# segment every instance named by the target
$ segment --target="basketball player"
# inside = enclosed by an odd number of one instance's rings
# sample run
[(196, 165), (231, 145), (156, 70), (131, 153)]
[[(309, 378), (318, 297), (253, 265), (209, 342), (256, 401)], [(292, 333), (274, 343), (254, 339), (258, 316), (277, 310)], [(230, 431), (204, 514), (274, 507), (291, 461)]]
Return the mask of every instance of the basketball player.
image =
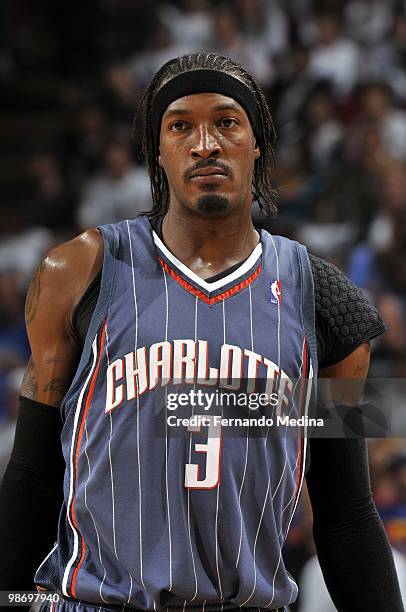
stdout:
[[(40, 588), (61, 594), (60, 610), (171, 609), (202, 611), (245, 609), (283, 610), (297, 598), (297, 587), (282, 558), (282, 549), (302, 486), (307, 454), (305, 434), (270, 436), (268, 426), (257, 436), (243, 424), (241, 435), (231, 436), (211, 412), (206, 425), (179, 425), (178, 434), (170, 435), (169, 418), (178, 414), (169, 401), (182, 403), (177, 388), (187, 391), (186, 409), (190, 416), (210, 414), (189, 392), (205, 389), (204, 401), (211, 404), (221, 390), (227, 393), (254, 392), (263, 382), (267, 389), (278, 389), (285, 382), (283, 395), (294, 416), (304, 416), (315, 376), (365, 380), (369, 362), (369, 340), (385, 330), (378, 313), (336, 268), (311, 255), (299, 243), (255, 229), (250, 218), (253, 198), (268, 212), (275, 210), (271, 178), (273, 126), (264, 95), (252, 77), (229, 58), (202, 53), (172, 60), (156, 74), (143, 100), (145, 124), (144, 145), (155, 205), (150, 215), (89, 231), (50, 252), (40, 266), (27, 296), (26, 319), (32, 354), (24, 381), (14, 449), (2, 486), (0, 500), (0, 590)], [(403, 610), (391, 551), (371, 497), (365, 443), (361, 440), (311, 440), (307, 480), (314, 513), (314, 536), (326, 583), (338, 609), (345, 612)], [(358, 399), (353, 392), (340, 398), (341, 403), (354, 407)]]

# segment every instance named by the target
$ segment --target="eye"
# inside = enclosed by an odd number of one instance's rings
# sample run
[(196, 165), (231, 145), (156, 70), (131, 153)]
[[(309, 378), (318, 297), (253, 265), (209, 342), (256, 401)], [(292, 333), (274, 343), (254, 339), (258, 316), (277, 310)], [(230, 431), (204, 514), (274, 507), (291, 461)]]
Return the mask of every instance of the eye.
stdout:
[(183, 131), (187, 126), (187, 124), (183, 121), (178, 121), (180, 120), (173, 122), (169, 127), (170, 130), (175, 131)]
[(222, 127), (226, 128), (230, 128), (234, 127), (239, 124), (238, 123), (235, 119), (231, 118), (224, 118), (220, 120), (219, 125)]

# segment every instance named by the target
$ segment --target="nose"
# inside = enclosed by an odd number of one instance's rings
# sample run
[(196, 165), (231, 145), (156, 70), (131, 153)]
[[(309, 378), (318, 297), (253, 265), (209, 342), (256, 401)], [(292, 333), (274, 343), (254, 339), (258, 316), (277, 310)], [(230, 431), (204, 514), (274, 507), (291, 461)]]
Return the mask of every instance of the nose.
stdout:
[(205, 159), (218, 157), (222, 151), (221, 146), (217, 139), (207, 126), (201, 125), (196, 131), (196, 138), (195, 142), (191, 148), (191, 154), (194, 159), (201, 158)]

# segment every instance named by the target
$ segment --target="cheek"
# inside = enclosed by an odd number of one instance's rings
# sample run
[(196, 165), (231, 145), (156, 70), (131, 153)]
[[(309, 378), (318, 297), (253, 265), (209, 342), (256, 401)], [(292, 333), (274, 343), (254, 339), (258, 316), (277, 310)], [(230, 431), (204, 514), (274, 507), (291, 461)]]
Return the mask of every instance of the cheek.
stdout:
[(159, 158), (159, 162), (161, 167), (165, 172), (167, 176), (171, 176), (173, 169), (173, 160), (170, 153), (164, 148), (161, 148), (161, 150)]
[(160, 164), (168, 176), (176, 176), (180, 171), (181, 166), (182, 152), (181, 147), (177, 146), (169, 146), (161, 144), (160, 151)]

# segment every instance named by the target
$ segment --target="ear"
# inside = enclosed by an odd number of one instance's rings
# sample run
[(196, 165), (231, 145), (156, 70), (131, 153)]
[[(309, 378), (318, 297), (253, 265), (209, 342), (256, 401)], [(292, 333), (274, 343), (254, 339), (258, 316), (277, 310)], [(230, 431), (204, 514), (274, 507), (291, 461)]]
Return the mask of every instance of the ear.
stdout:
[(260, 156), (260, 150), (259, 146), (255, 143), (254, 154), (255, 159), (258, 159)]
[(160, 167), (163, 167), (162, 160), (162, 158), (160, 154), (158, 156), (158, 163)]

